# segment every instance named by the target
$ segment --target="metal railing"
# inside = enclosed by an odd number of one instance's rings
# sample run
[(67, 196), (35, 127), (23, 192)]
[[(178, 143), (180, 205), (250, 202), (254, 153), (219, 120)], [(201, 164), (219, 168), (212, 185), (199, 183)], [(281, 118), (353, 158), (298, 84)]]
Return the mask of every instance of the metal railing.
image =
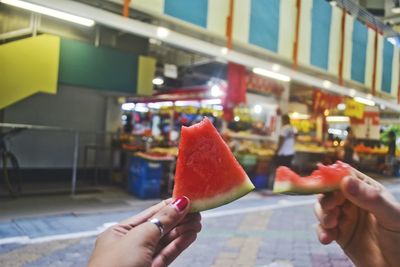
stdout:
[[(77, 188), (78, 168), (87, 168), (90, 163), (87, 158), (87, 147), (102, 147), (103, 149), (95, 150), (95, 158), (99, 157), (98, 153), (104, 149), (108, 145), (110, 154), (112, 153), (111, 146), (112, 137), (116, 133), (106, 132), (84, 131), (70, 128), (24, 124), (4, 123), (0, 123), (0, 129), (6, 131), (10, 129), (25, 129), (16, 135), (9, 138), (7, 142), (10, 147), (10, 151), (16, 154), (22, 168), (41, 167), (45, 166), (50, 168), (71, 169), (70, 190), (70, 195), (76, 195)], [(112, 162), (109, 157), (104, 159), (102, 167), (109, 167)], [(93, 160), (96, 164), (98, 164), (97, 160)], [(25, 159), (29, 159), (29, 164)], [(80, 157), (83, 153), (84, 157)]]

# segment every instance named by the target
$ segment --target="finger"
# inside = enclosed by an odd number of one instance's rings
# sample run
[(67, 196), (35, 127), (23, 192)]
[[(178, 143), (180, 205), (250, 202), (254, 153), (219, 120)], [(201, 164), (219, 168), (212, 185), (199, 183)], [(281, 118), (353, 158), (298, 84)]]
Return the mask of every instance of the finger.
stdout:
[(144, 247), (150, 250), (154, 253), (156, 247), (162, 237), (162, 233), (166, 234), (183, 220), (186, 214), (188, 213), (190, 204), (188, 198), (182, 197), (176, 199), (168, 205), (162, 208), (151, 217), (159, 220), (162, 226), (162, 229), (155, 224), (150, 222), (146, 222), (139, 225), (132, 229), (127, 235), (127, 239), (134, 243), (138, 243), (140, 247)]
[(342, 205), (345, 201), (345, 198), (343, 194), (339, 191), (334, 191), (336, 192), (324, 193), (326, 194), (321, 194), (318, 196), (318, 200), (323, 210), (329, 210), (333, 209), (338, 206)]
[(329, 244), (335, 240), (336, 240), (337, 236), (338, 236), (338, 232), (337, 228), (330, 229), (326, 229), (324, 228), (320, 225), (318, 225), (316, 230), (317, 232), (317, 236), (320, 242), (320, 243), (325, 245)]
[(191, 213), (187, 214), (184, 218), (180, 223), (181, 224), (183, 224), (187, 222), (192, 222), (199, 221), (200, 223), (201, 219), (201, 214), (198, 212), (194, 212), (196, 213)]
[(324, 229), (329, 229), (337, 227), (338, 223), (338, 218), (340, 213), (340, 209), (337, 207), (328, 211), (323, 210), (319, 202), (316, 202), (314, 208), (314, 212), (322, 227), (326, 228)]
[(197, 233), (201, 231), (202, 227), (200, 221), (195, 221), (193, 222), (188, 222), (184, 224), (181, 224), (177, 226), (174, 228), (162, 238), (162, 243), (163, 241), (164, 246), (180, 236), (188, 232), (195, 232)]
[(127, 225), (131, 226), (129, 227), (134, 227), (146, 221), (150, 218), (156, 213), (164, 207), (171, 203), (172, 199), (170, 198), (165, 200), (164, 200), (157, 204), (145, 210), (138, 214), (131, 217), (120, 222), (120, 224)]
[(172, 242), (157, 254), (153, 261), (152, 267), (163, 267), (167, 266), (178, 256), (188, 247), (195, 241), (197, 237), (197, 233), (195, 232), (188, 232), (183, 235), (180, 236)]
[[(374, 214), (380, 223), (384, 226), (390, 229), (395, 230), (399, 230), (398, 222), (400, 219), (400, 208), (397, 202), (392, 199), (390, 194), (384, 188), (380, 188), (371, 185), (359, 179), (352, 177), (348, 176), (343, 179), (341, 183), (341, 188), (343, 193), (347, 199), (357, 206)], [(396, 229), (392, 229), (393, 226)]]

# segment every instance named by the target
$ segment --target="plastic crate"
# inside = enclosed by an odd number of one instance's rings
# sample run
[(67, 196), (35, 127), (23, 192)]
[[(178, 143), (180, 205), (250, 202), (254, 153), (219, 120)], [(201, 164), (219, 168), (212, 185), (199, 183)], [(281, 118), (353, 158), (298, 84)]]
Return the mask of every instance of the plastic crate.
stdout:
[(138, 197), (146, 199), (153, 198), (160, 198), (161, 190), (161, 182), (163, 175), (163, 166), (162, 162), (153, 161), (139, 157), (132, 157), (130, 161), (129, 173), (128, 180), (128, 191)]
[(251, 178), (251, 180), (254, 185), (256, 189), (263, 189), (267, 188), (268, 184), (268, 182), (269, 176), (264, 174), (262, 175), (257, 175)]

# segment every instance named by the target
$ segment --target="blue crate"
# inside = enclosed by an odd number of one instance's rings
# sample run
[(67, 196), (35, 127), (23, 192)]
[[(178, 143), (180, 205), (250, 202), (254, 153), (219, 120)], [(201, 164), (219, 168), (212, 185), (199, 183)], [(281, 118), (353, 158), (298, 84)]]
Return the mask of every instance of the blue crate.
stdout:
[(257, 175), (252, 177), (251, 180), (254, 185), (256, 189), (263, 189), (267, 188), (268, 184), (268, 182), (269, 176), (264, 174), (262, 175)]
[(129, 172), (128, 181), (128, 191), (133, 194), (140, 198), (160, 198), (161, 182), (163, 175), (163, 166), (162, 162), (154, 161), (146, 159), (139, 157), (132, 157), (130, 160)]

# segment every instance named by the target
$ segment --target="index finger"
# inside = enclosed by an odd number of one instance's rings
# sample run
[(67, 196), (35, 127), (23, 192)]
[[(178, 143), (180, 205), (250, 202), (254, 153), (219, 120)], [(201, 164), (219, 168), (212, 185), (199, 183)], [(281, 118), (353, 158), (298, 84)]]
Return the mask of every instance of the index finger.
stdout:
[(335, 207), (343, 205), (346, 199), (345, 198), (342, 192), (338, 191), (333, 191), (335, 192), (331, 192), (318, 195), (318, 200), (320, 204), (322, 209), (326, 211), (334, 209)]
[(133, 227), (145, 222), (152, 217), (159, 211), (163, 208), (168, 205), (172, 202), (172, 197), (168, 199), (164, 200), (157, 204), (143, 211), (138, 214), (128, 218), (120, 222), (120, 224), (124, 224)]

